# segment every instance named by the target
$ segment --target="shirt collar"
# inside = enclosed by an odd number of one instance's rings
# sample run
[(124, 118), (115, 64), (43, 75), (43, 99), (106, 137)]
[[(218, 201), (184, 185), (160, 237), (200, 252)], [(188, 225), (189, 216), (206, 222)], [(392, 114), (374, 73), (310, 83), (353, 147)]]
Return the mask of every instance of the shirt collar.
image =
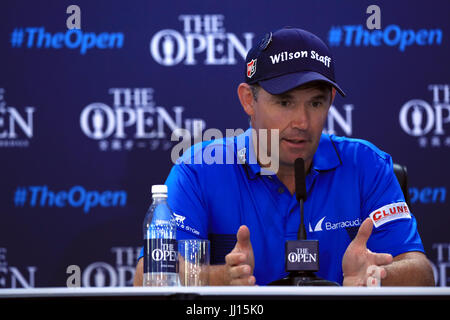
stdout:
[(318, 171), (326, 171), (334, 169), (343, 163), (342, 162), (338, 151), (333, 141), (331, 136), (327, 134), (322, 134), (319, 143), (319, 145), (313, 159), (312, 169)]
[(257, 158), (255, 152), (252, 134), (252, 127), (248, 128), (242, 135), (237, 136), (237, 142), (236, 140), (237, 148), (237, 155), (239, 162), (249, 169), (247, 171), (249, 178), (253, 179), (260, 175), (262, 169), (258, 163)]
[[(275, 173), (260, 167), (258, 163), (255, 152), (252, 136), (252, 126), (241, 135), (237, 137), (237, 155), (240, 162), (242, 164), (249, 168), (247, 171), (250, 178), (256, 178), (264, 170), (266, 175), (275, 175)], [(319, 171), (326, 171), (334, 169), (343, 163), (336, 147), (335, 146), (331, 136), (327, 134), (322, 134), (319, 144), (313, 159), (312, 170)]]

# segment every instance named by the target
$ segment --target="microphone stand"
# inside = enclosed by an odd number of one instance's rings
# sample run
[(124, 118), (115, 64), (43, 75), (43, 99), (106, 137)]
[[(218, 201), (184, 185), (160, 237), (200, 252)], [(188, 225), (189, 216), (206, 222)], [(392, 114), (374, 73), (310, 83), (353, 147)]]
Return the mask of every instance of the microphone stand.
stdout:
[[(268, 285), (281, 286), (339, 286), (339, 284), (335, 282), (320, 278), (313, 272), (309, 270), (292, 270), (287, 277), (270, 283)], [(304, 172), (304, 160), (299, 158), (295, 161), (296, 177), (296, 196), (300, 206), (300, 224), (297, 237), (299, 243), (303, 243), (308, 242), (307, 239), (306, 229), (304, 223), (304, 201), (306, 198), (306, 190)], [(318, 242), (316, 239), (317, 244), (315, 244), (317, 252), (317, 256), (319, 255), (318, 248)], [(288, 263), (286, 258), (286, 270), (288, 271)], [(317, 263), (317, 270), (319, 269), (318, 262)]]
[[(316, 274), (311, 271), (291, 271), (288, 277), (291, 281), (292, 285), (297, 286), (340, 286), (335, 282), (331, 281), (317, 277)], [(300, 207), (300, 225), (297, 238), (300, 240), (307, 240), (306, 229), (304, 223), (304, 209), (303, 204), (304, 202), (302, 198), (299, 199)]]
[[(310, 271), (291, 271), (287, 277), (274, 281), (269, 284), (271, 286), (339, 286), (339, 284), (335, 282), (324, 279), (317, 276), (314, 272)], [(306, 231), (304, 223), (303, 214), (303, 199), (299, 199), (300, 205), (300, 214), (301, 220), (299, 229), (297, 237), (300, 240), (306, 240)]]

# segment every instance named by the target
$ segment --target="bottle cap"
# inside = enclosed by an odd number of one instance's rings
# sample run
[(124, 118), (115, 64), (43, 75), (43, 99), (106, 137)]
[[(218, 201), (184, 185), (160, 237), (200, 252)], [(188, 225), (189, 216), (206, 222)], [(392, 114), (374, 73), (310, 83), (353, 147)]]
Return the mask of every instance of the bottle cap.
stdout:
[(168, 193), (168, 189), (166, 185), (152, 185), (152, 186), (151, 190), (152, 194), (166, 194)]

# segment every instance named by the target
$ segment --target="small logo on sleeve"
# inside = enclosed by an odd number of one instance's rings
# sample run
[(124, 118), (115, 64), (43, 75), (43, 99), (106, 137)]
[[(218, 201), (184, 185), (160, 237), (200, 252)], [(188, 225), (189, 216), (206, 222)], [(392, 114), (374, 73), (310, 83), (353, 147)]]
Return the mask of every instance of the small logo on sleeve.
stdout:
[(176, 223), (178, 227), (183, 226), (184, 228), (184, 220), (187, 218), (184, 216), (182, 216), (175, 213), (173, 213), (173, 215), (175, 219)]
[(174, 212), (173, 215), (175, 219), (176, 224), (178, 228), (192, 233), (198, 236), (200, 235), (200, 233), (197, 229), (186, 224), (185, 223), (186, 216), (183, 216)]
[(387, 222), (399, 219), (405, 218), (410, 219), (411, 217), (409, 209), (405, 202), (399, 202), (384, 206), (372, 212), (370, 215), (375, 227), (377, 228)]

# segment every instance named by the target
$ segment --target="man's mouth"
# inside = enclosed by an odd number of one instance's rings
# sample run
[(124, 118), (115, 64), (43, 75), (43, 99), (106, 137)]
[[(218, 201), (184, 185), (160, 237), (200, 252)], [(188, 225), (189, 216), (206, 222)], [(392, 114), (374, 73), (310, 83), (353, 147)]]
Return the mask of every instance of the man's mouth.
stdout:
[(292, 147), (302, 147), (306, 144), (307, 140), (306, 139), (298, 138), (283, 138), (280, 140), (285, 141), (286, 144)]

